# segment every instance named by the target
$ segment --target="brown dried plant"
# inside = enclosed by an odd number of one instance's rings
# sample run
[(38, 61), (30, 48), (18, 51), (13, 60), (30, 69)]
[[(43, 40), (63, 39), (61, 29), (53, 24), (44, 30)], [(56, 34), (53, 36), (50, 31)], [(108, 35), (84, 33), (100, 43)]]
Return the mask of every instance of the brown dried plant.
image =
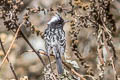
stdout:
[[(61, 4), (60, 6), (56, 6), (56, 8), (40, 8), (42, 7), (34, 8), (26, 8), (26, 12), (24, 15), (22, 23), (20, 22), (18, 16), (21, 10), (21, 6), (24, 5), (23, 1), (21, 0), (1, 0), (0, 3), (0, 20), (1, 18), (4, 22), (4, 24), (8, 31), (11, 31), (15, 33), (14, 39), (13, 40), (7, 52), (4, 51), (4, 45), (1, 44), (3, 52), (4, 52), (5, 56), (2, 61), (2, 64), (0, 64), (0, 69), (2, 69), (2, 66), (6, 60), (9, 62), (12, 71), (14, 75), (16, 80), (19, 80), (17, 77), (17, 73), (16, 75), (15, 70), (12, 69), (15, 66), (11, 66), (11, 64), (9, 61), (9, 54), (14, 42), (18, 37), (18, 40), (21, 36), (24, 39), (31, 48), (33, 52), (35, 52), (38, 57), (44, 66), (45, 69), (49, 70), (49, 66), (48, 68), (41, 56), (41, 54), (44, 54), (46, 56), (46, 52), (36, 51), (23, 32), (22, 33), (21, 27), (25, 27), (25, 28), (29, 27), (30, 28), (32, 33), (35, 34), (42, 36), (43, 36), (43, 32), (42, 32), (39, 30), (37, 28), (29, 19), (29, 18), (31, 15), (32, 14), (39, 14), (39, 12), (43, 11), (45, 15), (52, 13), (58, 12), (61, 14), (66, 15), (64, 16), (70, 15), (71, 18), (70, 23), (71, 30), (69, 31), (71, 39), (71, 50), (72, 50), (71, 54), (74, 54), (79, 61), (78, 64), (79, 64), (87, 71), (83, 74), (78, 72), (74, 66), (74, 68), (69, 66), (67, 63), (68, 62), (63, 61), (63, 63), (66, 68), (67, 71), (69, 71), (60, 78), (64, 80), (67, 76), (67, 79), (74, 80), (78, 80), (76, 79), (81, 78), (81, 80), (104, 80), (104, 75), (105, 67), (108, 66), (108, 62), (112, 68), (114, 72), (114, 80), (117, 80), (117, 75), (115, 67), (115, 63), (114, 63), (117, 58), (115, 49), (113, 45), (112, 37), (113, 31), (114, 33), (116, 29), (115, 22), (112, 17), (112, 14), (110, 14), (110, 6), (112, 1), (110, 0), (92, 0), (88, 1), (76, 0), (69, 0), (69, 2), (67, 5), (70, 7), (67, 9), (65, 8), (65, 4)], [(90, 63), (89, 65), (83, 56), (80, 52), (78, 48), (79, 40), (79, 34), (81, 30), (81, 29), (86, 28), (90, 28), (90, 27), (94, 29), (94, 34), (96, 38), (97, 48), (96, 50), (97, 52), (98, 61), (96, 65), (98, 66), (97, 71), (98, 69), (98, 73), (94, 73), (91, 68)], [(44, 74), (46, 76), (52, 76), (52, 78), (49, 77), (50, 80), (57, 80), (58, 78), (58, 76), (53, 73), (54, 74), (47, 74), (46, 70)], [(107, 60), (105, 57), (103, 51), (104, 47), (107, 52), (107, 54), (109, 57)], [(78, 12), (82, 9), (85, 13), (85, 15)], [(29, 80), (27, 79), (23, 79), (21, 78), (20, 80)], [(71, 74), (69, 73), (72, 72)], [(95, 75), (98, 74), (97, 76)]]

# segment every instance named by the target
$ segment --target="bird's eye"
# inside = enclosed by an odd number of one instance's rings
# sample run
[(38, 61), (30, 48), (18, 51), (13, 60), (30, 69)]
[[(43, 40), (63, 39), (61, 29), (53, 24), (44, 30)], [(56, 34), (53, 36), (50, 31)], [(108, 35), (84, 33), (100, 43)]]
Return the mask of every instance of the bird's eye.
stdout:
[(61, 24), (61, 22), (58, 22), (58, 24)]

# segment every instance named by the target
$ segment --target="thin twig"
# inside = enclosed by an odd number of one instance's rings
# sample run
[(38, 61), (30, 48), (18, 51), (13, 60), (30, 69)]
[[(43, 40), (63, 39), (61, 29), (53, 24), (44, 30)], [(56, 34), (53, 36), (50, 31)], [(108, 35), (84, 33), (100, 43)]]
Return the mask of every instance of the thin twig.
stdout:
[(77, 72), (72, 68), (68, 66), (65, 62), (62, 61), (62, 62), (70, 71), (71, 69), (71, 73), (72, 72), (76, 75), (82, 79), (80, 80), (87, 80), (82, 76), (84, 75), (82, 75)]
[[(7, 60), (9, 64), (11, 70), (16, 80), (18, 80), (17, 76), (13, 67), (11, 62), (10, 62), (8, 57), (7, 56)], [(0, 37), (0, 41), (1, 47), (2, 49), (4, 54), (6, 55), (6, 53), (4, 47), (2, 43), (1, 39)]]
[(100, 47), (100, 43), (98, 41), (98, 48), (97, 49), (98, 53), (98, 57), (100, 61), (101, 64), (104, 65), (104, 61), (102, 57), (102, 49)]
[(20, 29), (24, 22), (20, 24), (18, 28), (12, 41), (8, 50), (7, 51), (7, 52), (1, 63), (0, 68), (0, 70), (2, 66), (6, 60), (6, 59), (10, 52), (15, 41), (20, 30)]
[[(74, 69), (69, 67), (66, 63), (62, 61), (63, 64), (76, 75), (82, 79), (82, 80), (86, 80), (87, 79), (83, 78), (83, 76), (75, 71)], [(42, 54), (46, 55), (46, 53), (44, 52), (40, 52), (40, 54)], [(50, 56), (55, 56), (52, 54), (50, 54)], [(30, 51), (34, 52), (35, 51), (29, 50)]]
[(103, 32), (103, 38), (105, 47), (108, 54), (111, 59), (112, 63), (111, 62), (114, 73), (114, 80), (116, 80), (116, 72), (115, 67), (112, 56), (111, 57), (112, 54), (109, 49), (108, 46), (107, 41), (105, 37), (105, 32)]
[[(112, 37), (111, 33), (110, 35), (111, 31), (106, 27), (107, 26), (103, 23), (104, 28), (102, 29), (104, 29), (103, 36), (104, 41), (105, 39), (104, 44), (107, 45), (107, 41), (106, 42), (105, 35), (105, 31), (110, 37), (111, 39)], [(113, 45), (109, 46), (113, 49), (113, 54), (114, 58), (117, 58), (116, 53), (116, 52)], [(108, 49), (108, 47), (106, 45), (106, 49)], [(108, 52), (109, 53), (110, 53), (109, 49)]]
[(47, 68), (40, 54), (39, 55), (39, 51), (38, 53), (28, 40), (25, 36), (22, 31), (20, 31), (23, 38), (32, 49), (36, 54), (42, 63), (45, 68), (47, 69)]
[(114, 73), (114, 80), (117, 80), (117, 76), (116, 72), (115, 65), (113, 61), (113, 57), (111, 57), (111, 62)]
[(105, 32), (103, 31), (102, 33), (103, 37), (104, 45), (109, 56), (110, 57), (111, 57), (111, 53), (108, 47), (106, 38), (105, 37)]
[[(50, 64), (51, 70), (53, 72), (52, 66), (50, 58), (47, 53), (43, 50), (41, 50), (42, 52), (37, 51), (39, 52), (39, 53), (47, 56)], [(28, 51), (24, 51), (27, 52), (35, 52), (32, 50), (26, 50)], [(50, 55), (53, 56), (55, 55)]]
[(84, 78), (82, 77), (84, 76), (78, 73), (73, 69), (70, 70), (73, 72), (73, 73), (81, 78), (81, 80), (87, 80)]

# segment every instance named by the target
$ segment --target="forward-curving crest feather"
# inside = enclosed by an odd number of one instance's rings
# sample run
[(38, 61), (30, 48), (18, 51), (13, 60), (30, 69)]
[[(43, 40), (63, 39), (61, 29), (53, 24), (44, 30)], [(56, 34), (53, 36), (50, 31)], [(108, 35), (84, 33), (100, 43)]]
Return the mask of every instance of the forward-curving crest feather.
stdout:
[(60, 15), (58, 14), (56, 14), (56, 15), (52, 17), (50, 21), (47, 23), (50, 24), (57, 21), (61, 19)]

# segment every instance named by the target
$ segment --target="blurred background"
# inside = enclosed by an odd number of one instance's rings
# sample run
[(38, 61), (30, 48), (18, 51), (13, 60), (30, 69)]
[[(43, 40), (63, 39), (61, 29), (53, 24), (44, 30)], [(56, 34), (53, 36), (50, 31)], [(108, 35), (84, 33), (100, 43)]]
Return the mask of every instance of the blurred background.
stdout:
[[(28, 50), (32, 50), (22, 38), (20, 38), (15, 41), (15, 42), (10, 53), (9, 58), (12, 63), (14, 66), (14, 68), (18, 77), (28, 76), (29, 78), (29, 80), (42, 80), (44, 76), (43, 75), (42, 70), (43, 72), (43, 66), (40, 62), (37, 56), (32, 52), (25, 52)], [(80, 53), (81, 53), (88, 63), (92, 66), (94, 73), (97, 65), (94, 65), (97, 63), (95, 59), (97, 54), (96, 47), (96, 39), (93, 35), (94, 30), (91, 28), (84, 28), (80, 30), (79, 37), (79, 43), (78, 45)], [(19, 14), (19, 18), (22, 22), (22, 18), (23, 16), (26, 12), (25, 8), (29, 7), (32, 8), (36, 8), (39, 6), (44, 8), (48, 8), (51, 7), (56, 8), (56, 6), (58, 6), (62, 3), (68, 4), (69, 0), (23, 0), (24, 4), (22, 7), (22, 11)], [(118, 56), (120, 56), (120, 0), (114, 0), (112, 3), (110, 11), (115, 21), (116, 27), (117, 28), (116, 31), (113, 36), (113, 43)], [(40, 31), (44, 32), (44, 31), (47, 27), (47, 23), (51, 18), (53, 15), (54, 14), (50, 14), (44, 15), (44, 12), (40, 12), (39, 14), (34, 14), (30, 16), (30, 20), (34, 26), (35, 25)], [(7, 30), (3, 23), (3, 20), (0, 19), (0, 36), (4, 45), (6, 51), (7, 51), (12, 40), (15, 34)], [(29, 30), (30, 29), (26, 30), (23, 29), (24, 33), (26, 34), (28, 39), (32, 44), (36, 50), (42, 49), (45, 50), (44, 40), (40, 37), (42, 36), (36, 36), (36, 35), (31, 33)], [(66, 46), (65, 58), (68, 60), (76, 60), (77, 62), (75, 55), (71, 53), (71, 49), (70, 47), (71, 43), (71, 39), (69, 31), (70, 31), (70, 23), (66, 23), (68, 24), (65, 24), (64, 29), (66, 33), (67, 47)], [(2, 69), (0, 72), (0, 80), (7, 80), (15, 78), (10, 69), (8, 62), (6, 61), (2, 68)], [(105, 71), (107, 75), (104, 77), (106, 77), (105, 80), (112, 80), (114, 79), (109, 76), (113, 76), (113, 72), (108, 69), (108, 71)], [(120, 74), (120, 61), (115, 62), (117, 63), (116, 67), (117, 69), (117, 73)], [(4, 55), (4, 54), (0, 46), (0, 64), (2, 60)], [(69, 15), (68, 16), (62, 15), (63, 19), (68, 20), (70, 20), (71, 19)], [(48, 63), (47, 59), (48, 58), (43, 55), (42, 55), (44, 62), (45, 60), (47, 64)], [(83, 69), (82, 66), (80, 72), (83, 74), (85, 74)], [(66, 8), (69, 8), (69, 6), (67, 7), (66, 5)], [(84, 13), (82, 11), (81, 9), (81, 13)], [(54, 58), (51, 59), (54, 61)], [(88, 0), (84, 1), (87, 2)]]

